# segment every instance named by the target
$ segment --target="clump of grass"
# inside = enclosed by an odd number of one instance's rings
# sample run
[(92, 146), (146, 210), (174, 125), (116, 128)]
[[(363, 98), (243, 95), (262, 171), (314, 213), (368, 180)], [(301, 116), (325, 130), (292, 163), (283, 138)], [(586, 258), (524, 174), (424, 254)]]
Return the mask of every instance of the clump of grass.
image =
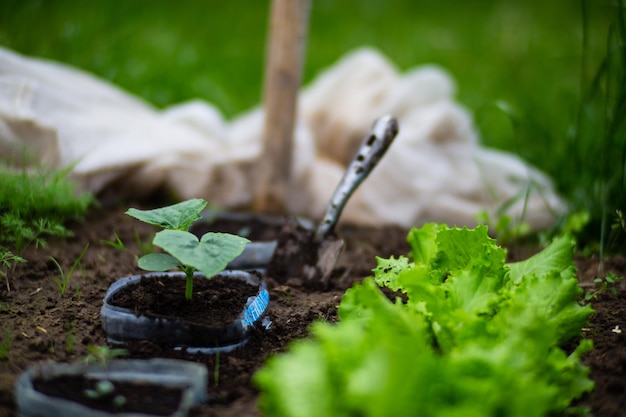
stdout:
[(68, 170), (29, 173), (25, 171), (16, 172), (4, 165), (0, 164), (0, 228), (2, 232), (0, 236), (0, 252), (8, 251), (21, 255), (26, 248), (33, 244), (37, 247), (45, 247), (47, 238), (53, 236), (67, 237), (72, 234), (66, 227), (68, 221), (81, 219), (94, 200), (92, 194), (77, 194), (72, 183), (67, 178)]
[(87, 193), (77, 194), (67, 176), (69, 170), (38, 171), (31, 173), (24, 170), (16, 171), (0, 161), (0, 222), (0, 276), (4, 277), (7, 290), (10, 292), (9, 273), (18, 263), (27, 262), (21, 255), (27, 247), (34, 244), (37, 248), (46, 246), (46, 239), (53, 236), (64, 237), (71, 236), (71, 231), (65, 226), (69, 220), (80, 220), (94, 201), (93, 195)]
[[(579, 105), (577, 119), (572, 130), (570, 147), (573, 151), (570, 163), (579, 174), (570, 177), (574, 205), (580, 210), (587, 210), (591, 216), (587, 226), (583, 229), (581, 237), (583, 241), (597, 243), (600, 255), (626, 246), (626, 235), (622, 233), (619, 227), (610, 227), (621, 221), (620, 215), (626, 207), (626, 117), (626, 35), (626, 10), (623, 0), (619, 0), (610, 8), (614, 13), (606, 34), (606, 50), (604, 56), (597, 62), (587, 46), (593, 33), (588, 28), (588, 22), (592, 1), (582, 0), (583, 27), (584, 31), (581, 82), (582, 95)], [(586, 68), (594, 67), (590, 74)]]

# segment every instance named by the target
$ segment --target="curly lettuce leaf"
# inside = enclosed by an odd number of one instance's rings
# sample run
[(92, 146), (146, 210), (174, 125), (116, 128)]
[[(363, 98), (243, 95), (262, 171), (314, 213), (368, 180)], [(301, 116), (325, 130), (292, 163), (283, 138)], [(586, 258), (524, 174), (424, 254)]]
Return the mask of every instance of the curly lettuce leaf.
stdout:
[[(533, 306), (534, 313), (538, 314), (552, 327), (557, 339), (557, 343), (561, 344), (574, 337), (580, 335), (580, 330), (586, 323), (588, 317), (594, 312), (589, 305), (583, 306), (575, 302), (583, 291), (578, 285), (573, 260), (575, 241), (569, 236), (563, 236), (556, 239), (546, 248), (541, 252), (523, 261), (508, 264), (509, 289), (510, 297), (517, 304), (519, 309), (526, 310), (528, 306)], [(506, 308), (515, 308), (509, 304), (505, 304)]]
[(509, 277), (513, 283), (518, 284), (525, 276), (534, 275), (541, 277), (558, 270), (565, 278), (575, 278), (575, 274), (574, 265), (572, 260), (575, 243), (571, 236), (566, 235), (556, 238), (546, 249), (523, 261), (508, 264), (507, 267)]
[(402, 256), (396, 259), (393, 256), (389, 259), (385, 259), (380, 257), (376, 257), (377, 265), (373, 272), (377, 283), (382, 287), (390, 288), (393, 291), (399, 291), (403, 289), (403, 285), (397, 279), (401, 272), (412, 269), (415, 266), (410, 262), (408, 258)]
[(449, 274), (454, 274), (461, 271), (470, 271), (474, 274), (494, 275), (501, 274), (507, 252), (497, 245), (496, 241), (488, 236), (488, 230), (486, 226), (479, 226), (472, 230), (465, 228), (449, 228), (441, 229), (437, 236), (438, 253), (433, 263), (439, 269)]
[(427, 264), (432, 263), (437, 253), (438, 249), (436, 240), (439, 232), (446, 227), (443, 225), (438, 225), (434, 223), (425, 224), (421, 229), (413, 228), (406, 237), (411, 249), (410, 257), (418, 263)]

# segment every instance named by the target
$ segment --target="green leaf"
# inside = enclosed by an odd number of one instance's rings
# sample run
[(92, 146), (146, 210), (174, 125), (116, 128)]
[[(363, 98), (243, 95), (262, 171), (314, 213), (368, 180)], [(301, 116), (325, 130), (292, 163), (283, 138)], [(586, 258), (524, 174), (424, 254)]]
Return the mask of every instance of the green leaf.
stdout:
[(173, 268), (179, 267), (182, 263), (176, 259), (176, 258), (168, 254), (160, 253), (153, 253), (145, 255), (138, 260), (138, 266), (143, 269), (149, 271), (167, 271)]
[(383, 286), (389, 288), (394, 291), (398, 291), (401, 287), (401, 283), (396, 279), (401, 272), (411, 269), (413, 266), (408, 259), (402, 256), (396, 259), (392, 256), (390, 259), (386, 259), (378, 257), (376, 258), (377, 266), (373, 271), (376, 282), (379, 286)]
[[(333, 388), (328, 379), (325, 360), (324, 351), (317, 346), (308, 344), (295, 344), (289, 356), (279, 358), (273, 357), (268, 359), (266, 369), (254, 375), (254, 381), (257, 386), (264, 387), (266, 393), (259, 398), (260, 406), (265, 410), (272, 410), (268, 415), (279, 417), (295, 416), (302, 417), (310, 417), (329, 416), (333, 415), (333, 406), (331, 402), (333, 395)], [(317, 366), (305, 366), (312, 362)], [(313, 406), (311, 398), (316, 398)]]
[(555, 271), (564, 271), (569, 277), (573, 276), (573, 263), (572, 259), (575, 242), (569, 234), (555, 239), (547, 248), (533, 256), (523, 261), (507, 264), (509, 277), (514, 283), (518, 283), (525, 275), (537, 275), (539, 278)]
[(505, 261), (506, 253), (502, 248), (498, 247), (496, 241), (488, 236), (488, 229), (486, 226), (479, 226), (472, 230), (465, 228), (460, 229), (454, 228), (440, 229), (437, 238), (437, 245), (438, 249), (437, 258), (434, 263), (436, 267), (448, 273), (453, 273), (456, 271), (467, 271), (471, 270), (482, 271), (483, 274), (495, 274), (501, 271)]
[(200, 240), (193, 234), (185, 231), (173, 230), (164, 230), (157, 233), (153, 240), (153, 244), (163, 249), (179, 261), (182, 265), (193, 267), (200, 271), (208, 278), (220, 272), (226, 267), (229, 262), (242, 253), (245, 246), (249, 241), (248, 239), (235, 235), (224, 233), (206, 233)]
[(475, 315), (488, 314), (493, 310), (493, 304), (500, 300), (498, 292), (502, 286), (502, 279), (503, 273), (497, 274), (473, 274), (468, 271), (463, 271), (448, 278), (444, 286), (448, 292), (449, 308), (458, 308)]
[(172, 205), (151, 210), (141, 210), (133, 208), (129, 208), (125, 213), (130, 216), (150, 224), (156, 225), (169, 230), (187, 230), (193, 222), (201, 218), (202, 210), (206, 207), (207, 203), (204, 199), (192, 199)]
[[(564, 343), (573, 337), (580, 335), (580, 330), (587, 322), (588, 317), (594, 312), (589, 305), (583, 306), (575, 302), (583, 290), (578, 285), (578, 280), (574, 277), (564, 278), (559, 270), (555, 270), (541, 276), (533, 274), (524, 276), (518, 285), (510, 289), (508, 293), (510, 299), (503, 307), (500, 315), (510, 320), (502, 326), (523, 326), (525, 320), (540, 320), (544, 328), (549, 327), (558, 344)], [(532, 305), (532, 309), (527, 308)]]
[(415, 262), (426, 263), (431, 263), (437, 252), (437, 245), (436, 238), (438, 233), (444, 226), (433, 223), (429, 223), (420, 228), (421, 229), (414, 228), (410, 231), (407, 237), (407, 240), (411, 247), (411, 257)]

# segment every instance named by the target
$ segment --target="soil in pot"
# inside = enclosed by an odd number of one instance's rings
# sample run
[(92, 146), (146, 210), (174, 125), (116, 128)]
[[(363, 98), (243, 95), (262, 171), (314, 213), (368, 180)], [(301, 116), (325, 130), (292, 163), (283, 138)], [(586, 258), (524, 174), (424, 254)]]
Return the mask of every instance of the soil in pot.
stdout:
[(119, 290), (110, 298), (110, 303), (116, 306), (130, 309), (138, 315), (144, 315), (157, 318), (166, 318), (203, 325), (218, 327), (231, 323), (239, 316), (249, 297), (256, 295), (258, 288), (239, 280), (225, 279), (218, 276), (210, 279), (195, 277), (193, 287), (193, 295), (191, 300), (185, 300), (185, 280), (180, 277), (163, 275), (142, 278), (138, 285), (129, 286)]
[[(139, 381), (118, 381), (114, 382), (115, 391), (100, 398), (90, 398), (84, 394), (85, 390), (95, 390), (98, 380), (80, 375), (64, 375), (46, 380), (38, 379), (33, 379), (33, 387), (38, 391), (49, 396), (66, 399), (83, 405), (87, 407), (112, 413), (141, 413), (150, 415), (165, 416), (172, 415), (180, 406), (183, 394), (183, 388), (161, 386)], [(115, 396), (120, 396), (125, 399), (122, 405), (115, 404)]]

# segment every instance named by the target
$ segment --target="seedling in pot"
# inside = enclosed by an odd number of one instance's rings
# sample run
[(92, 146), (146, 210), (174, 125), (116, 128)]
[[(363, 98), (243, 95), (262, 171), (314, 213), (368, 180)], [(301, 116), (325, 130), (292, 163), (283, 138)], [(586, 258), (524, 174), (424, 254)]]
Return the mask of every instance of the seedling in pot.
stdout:
[(126, 402), (126, 398), (122, 395), (115, 395), (115, 386), (111, 381), (107, 380), (101, 380), (96, 383), (94, 389), (85, 389), (83, 393), (85, 397), (93, 399), (104, 400), (110, 398), (113, 405), (117, 408), (123, 407)]
[(132, 217), (164, 229), (155, 234), (152, 243), (167, 253), (150, 253), (138, 259), (138, 266), (146, 271), (164, 272), (176, 267), (186, 274), (185, 298), (191, 301), (193, 289), (193, 279), (195, 271), (200, 271), (208, 280), (212, 277), (225, 269), (229, 262), (242, 253), (245, 246), (250, 240), (233, 234), (209, 232), (205, 234), (199, 239), (188, 230), (192, 223), (201, 218), (201, 213), (208, 203), (202, 199), (192, 199), (169, 206), (151, 210), (140, 210), (131, 208), (125, 213)]
[[(112, 404), (117, 408), (123, 407), (126, 402), (126, 398), (122, 395), (115, 395), (115, 385), (108, 379), (97, 381), (93, 389), (84, 389), (83, 394), (87, 398), (104, 400), (111, 397)], [(87, 347), (89, 354), (84, 358), (85, 363), (92, 363), (96, 362), (106, 369), (110, 362), (110, 361), (119, 356), (124, 356), (129, 352), (125, 349), (111, 349), (107, 346), (99, 346), (91, 345)]]

